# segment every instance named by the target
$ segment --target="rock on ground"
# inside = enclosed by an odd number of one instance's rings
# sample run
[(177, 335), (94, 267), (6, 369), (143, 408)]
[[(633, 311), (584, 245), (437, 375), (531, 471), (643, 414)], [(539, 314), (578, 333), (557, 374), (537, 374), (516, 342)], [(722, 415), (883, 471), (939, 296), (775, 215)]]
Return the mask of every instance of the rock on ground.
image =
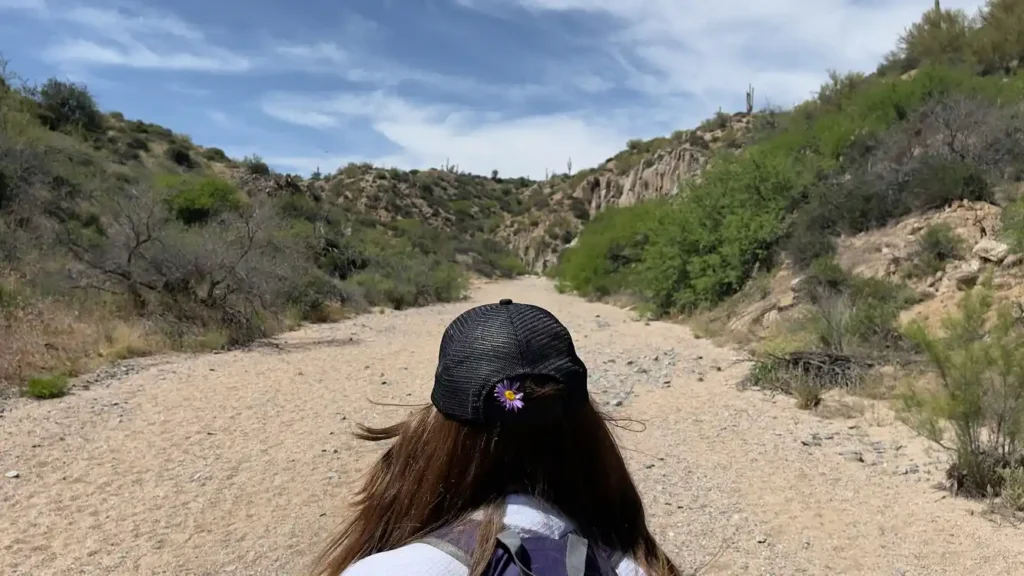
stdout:
[(531, 278), (475, 286), (471, 301), (413, 310), (361, 316), (338, 324), (309, 327), (253, 349), (222, 354), (165, 358), (109, 384), (75, 390), (69, 397), (43, 402), (14, 400), (0, 419), (0, 470), (18, 470), (21, 478), (0, 483), (0, 574), (41, 576), (51, 574), (298, 574), (344, 515), (346, 501), (365, 470), (383, 448), (351, 439), (354, 423), (384, 424), (405, 416), (407, 408), (379, 406), (369, 402), (427, 403), (439, 338), (447, 322), (469, 306), (506, 297), (547, 306), (569, 326), (591, 371), (593, 396), (610, 413), (645, 422), (645, 432), (618, 431), (630, 467), (643, 496), (655, 534), (685, 571), (717, 557), (705, 574), (1024, 574), (1024, 537), (981, 516), (982, 504), (945, 497), (930, 486), (941, 477), (941, 464), (909, 430), (872, 417), (829, 421), (797, 410), (790, 399), (735, 389), (748, 365), (733, 352), (694, 338), (685, 326), (632, 320), (629, 312), (557, 294), (547, 281)]

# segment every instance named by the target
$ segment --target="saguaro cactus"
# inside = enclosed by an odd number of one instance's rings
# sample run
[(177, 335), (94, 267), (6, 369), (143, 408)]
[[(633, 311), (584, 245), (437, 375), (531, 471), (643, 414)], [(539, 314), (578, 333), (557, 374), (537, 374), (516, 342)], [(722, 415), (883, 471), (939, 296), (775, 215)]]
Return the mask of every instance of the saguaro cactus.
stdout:
[(748, 90), (746, 93), (746, 113), (749, 114), (753, 113), (754, 103), (754, 89), (752, 85), (748, 85)]

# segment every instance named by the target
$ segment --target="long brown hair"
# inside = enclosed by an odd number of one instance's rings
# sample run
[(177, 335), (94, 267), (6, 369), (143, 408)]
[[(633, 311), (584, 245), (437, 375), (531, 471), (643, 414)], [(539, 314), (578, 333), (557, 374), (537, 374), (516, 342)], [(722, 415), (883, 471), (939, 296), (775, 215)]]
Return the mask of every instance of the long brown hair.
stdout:
[(370, 441), (396, 440), (372, 467), (355, 500), (356, 511), (316, 559), (314, 575), (337, 576), (354, 562), (376, 553), (401, 547), (435, 530), (460, 521), (477, 510), (485, 512), (469, 575), (479, 576), (486, 567), (504, 517), (506, 495), (529, 494), (558, 508), (587, 540), (631, 555), (649, 576), (680, 576), (680, 572), (658, 545), (647, 527), (643, 505), (603, 413), (589, 400), (570, 409), (564, 405), (564, 389), (556, 383), (526, 381), (524, 388), (525, 408), (502, 416), (494, 427), (468, 426), (445, 418), (432, 405), (419, 409), (403, 422), (383, 428), (360, 427), (356, 437)]

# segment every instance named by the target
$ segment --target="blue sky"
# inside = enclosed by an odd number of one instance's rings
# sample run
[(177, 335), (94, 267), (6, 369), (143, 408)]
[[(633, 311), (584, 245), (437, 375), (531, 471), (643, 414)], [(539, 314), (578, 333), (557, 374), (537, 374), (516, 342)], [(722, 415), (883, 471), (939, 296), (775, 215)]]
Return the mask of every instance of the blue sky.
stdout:
[[(87, 83), (103, 108), (167, 126), (203, 145), (219, 146), (236, 158), (256, 152), (278, 170), (308, 174), (318, 166), (326, 173), (353, 160), (403, 168), (430, 168), (449, 160), (471, 172), (542, 177), (547, 169), (562, 170), (570, 157), (576, 169), (595, 165), (622, 149), (629, 138), (648, 138), (693, 126), (719, 109), (741, 110), (747, 85), (754, 84), (757, 104), (791, 105), (810, 96), (830, 69), (871, 71), (905, 27), (934, 3), (929, 0), (469, 0), (0, 0), (0, 52), (20, 75), (39, 82), (51, 76)], [(942, 6), (976, 11), (980, 1), (946, 0)]]

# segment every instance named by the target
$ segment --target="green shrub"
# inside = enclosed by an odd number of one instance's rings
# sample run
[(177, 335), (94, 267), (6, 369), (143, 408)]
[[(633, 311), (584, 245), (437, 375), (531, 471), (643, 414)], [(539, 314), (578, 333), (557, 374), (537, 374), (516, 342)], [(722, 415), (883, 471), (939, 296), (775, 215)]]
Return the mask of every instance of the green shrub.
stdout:
[(193, 159), (188, 149), (179, 144), (172, 144), (166, 149), (165, 154), (166, 158), (176, 165), (183, 168), (192, 169), (197, 166), (195, 159)]
[(214, 147), (210, 147), (203, 150), (202, 155), (206, 160), (217, 162), (228, 162), (231, 160), (222, 149)]
[(176, 219), (187, 225), (196, 225), (208, 222), (217, 216), (230, 210), (238, 210), (244, 203), (244, 198), (231, 182), (214, 177), (195, 178), (179, 176), (177, 177), (165, 177), (160, 181), (161, 186), (170, 191), (168, 201), (170, 208)]
[(657, 213), (638, 271), (644, 294), (659, 309), (692, 310), (700, 306), (716, 303), (738, 291), (755, 270), (772, 266), (775, 246), (784, 233), (784, 216), (786, 210), (806, 184), (807, 173), (790, 154), (771, 149), (751, 149), (739, 157), (720, 157), (714, 168), (706, 171), (700, 184), (692, 185)]
[(861, 277), (845, 271), (831, 258), (821, 258), (813, 263), (799, 286), (800, 292), (807, 295), (813, 305), (811, 323), (821, 349), (839, 353), (850, 353), (855, 352), (875, 354), (894, 346), (901, 341), (897, 324), (901, 311), (920, 301), (919, 296), (907, 285), (882, 279)]
[(125, 144), (126, 148), (131, 150), (142, 151), (149, 151), (149, 144), (146, 140), (142, 138), (137, 135), (131, 135), (127, 140)]
[(52, 399), (61, 397), (66, 395), (69, 387), (69, 380), (66, 375), (56, 374), (57, 375), (39, 376), (30, 378), (26, 384), (25, 389), (25, 394), (33, 398), (40, 399)]
[(440, 302), (456, 301), (464, 298), (468, 289), (468, 283), (464, 271), (454, 263), (444, 262), (408, 253), (404, 255), (394, 255), (391, 260), (384, 262), (352, 277), (352, 282), (363, 290), (364, 298), (372, 305), (380, 305), (389, 306), (397, 310)]
[(265, 176), (270, 175), (271, 171), (268, 165), (264, 162), (260, 156), (254, 154), (245, 157), (242, 161), (242, 164), (247, 171), (251, 174)]
[(791, 365), (785, 357), (766, 356), (755, 360), (747, 377), (743, 384), (759, 389), (786, 394), (796, 398), (798, 408), (804, 410), (810, 410), (819, 406), (826, 388), (824, 380), (814, 373)]
[(887, 56), (883, 66), (884, 70), (900, 74), (926, 65), (958, 66), (974, 64), (974, 57), (972, 43), (973, 26), (970, 17), (962, 10), (941, 10), (937, 4), (935, 9), (927, 10), (920, 20), (909, 27), (899, 39), (897, 48)]
[(1016, 253), (1024, 252), (1024, 195), (1010, 203), (1003, 211), (1001, 216), (1002, 224), (1001, 232), (1002, 236)]
[(333, 303), (343, 303), (348, 300), (348, 296), (341, 285), (321, 272), (315, 270), (306, 274), (294, 287), (288, 297), (288, 301), (297, 311), (301, 320), (316, 322), (323, 322), (330, 319), (329, 306)]
[(587, 222), (590, 218), (589, 208), (582, 200), (574, 196), (570, 201), (570, 211), (574, 218), (582, 222)]
[(103, 128), (103, 115), (86, 86), (51, 78), (44, 83), (38, 92), (38, 101), (42, 114), (42, 123), (52, 130), (63, 131), (80, 129), (88, 133), (100, 133)]
[(701, 123), (699, 129), (705, 132), (726, 129), (730, 124), (731, 116), (728, 114), (718, 110), (715, 115)]
[(667, 204), (662, 201), (653, 201), (625, 208), (611, 208), (597, 214), (584, 229), (575, 246), (563, 250), (559, 258), (556, 275), (563, 288), (574, 290), (586, 297), (602, 297), (631, 288), (631, 281), (636, 267), (641, 261), (653, 218)]
[(926, 228), (917, 241), (917, 249), (911, 256), (911, 262), (906, 271), (906, 276), (919, 278), (933, 275), (940, 271), (945, 269), (947, 263), (961, 256), (965, 247), (965, 242), (948, 223), (937, 223)]
[[(950, 451), (954, 461), (947, 471), (947, 477), (963, 495), (981, 497), (988, 495), (990, 488), (997, 496), (1002, 490), (1006, 475), (1001, 470), (1019, 470), (1024, 464), (1024, 332), (1008, 306), (993, 307), (993, 296), (989, 288), (979, 287), (965, 294), (959, 304), (959, 311), (943, 320), (944, 335), (936, 335), (919, 323), (911, 324), (904, 333), (922, 348), (934, 367), (938, 378), (938, 388), (912, 386), (901, 395), (904, 419), (919, 433)], [(995, 321), (986, 330), (986, 319), (993, 312)]]

